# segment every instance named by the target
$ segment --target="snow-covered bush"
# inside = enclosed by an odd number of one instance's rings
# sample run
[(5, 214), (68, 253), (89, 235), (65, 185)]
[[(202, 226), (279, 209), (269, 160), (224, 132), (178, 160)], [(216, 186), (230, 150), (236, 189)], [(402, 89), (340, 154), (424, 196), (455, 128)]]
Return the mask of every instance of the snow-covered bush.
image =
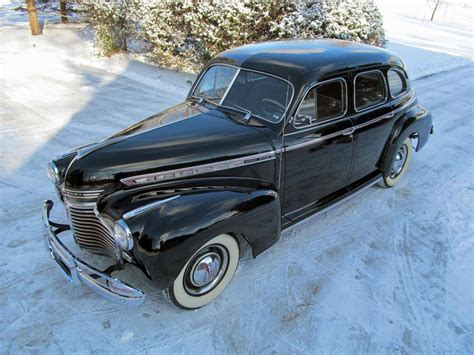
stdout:
[(133, 0), (129, 17), (134, 25), (136, 37), (152, 44), (152, 49), (154, 56), (159, 63), (171, 68), (195, 71), (216, 54), (224, 50), (247, 43), (273, 38), (270, 34), (271, 19), (284, 16), (282, 9), (286, 6), (287, 2), (257, 1), (253, 0), (243, 1), (222, 1), (218, 2), (202, 1), (185, 1)]
[(223, 0), (219, 1), (203, 0), (172, 1), (162, 0), (82, 0), (95, 29), (98, 42), (103, 48), (103, 53), (110, 53), (112, 47), (119, 48), (126, 35), (148, 43), (154, 59), (162, 65), (170, 68), (191, 71), (197, 71), (207, 61), (221, 51), (247, 43), (287, 38), (340, 38), (380, 45), (384, 44), (384, 33), (380, 13), (372, 0), (280, 0), (276, 1), (264, 0)]
[(324, 37), (344, 39), (367, 43), (372, 45), (381, 46), (385, 44), (385, 36), (382, 16), (379, 10), (372, 0), (328, 0), (325, 7), (324, 33)]
[(128, 26), (126, 16), (129, 5), (129, 0), (81, 0), (80, 5), (86, 19), (92, 24), (94, 31), (94, 37), (102, 55), (108, 56), (122, 50), (126, 50), (126, 38), (128, 34)]
[(272, 38), (316, 38), (325, 36), (323, 28), (324, 24), (324, 18), (325, 2), (322, 0), (307, 0), (305, 1), (292, 1), (284, 3), (283, 14), (278, 18), (270, 20), (270, 32)]

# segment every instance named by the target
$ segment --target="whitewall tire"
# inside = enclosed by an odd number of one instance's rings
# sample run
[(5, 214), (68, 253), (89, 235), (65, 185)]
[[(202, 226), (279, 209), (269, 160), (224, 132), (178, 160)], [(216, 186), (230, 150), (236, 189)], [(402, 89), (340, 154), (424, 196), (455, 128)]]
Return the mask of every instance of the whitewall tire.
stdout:
[(211, 239), (205, 244), (191, 257), (183, 268), (171, 287), (167, 290), (171, 300), (177, 306), (184, 309), (194, 309), (202, 307), (208, 304), (221, 294), (233, 277), (238, 266), (240, 255), (240, 250), (238, 242), (235, 238), (227, 234), (222, 234)]

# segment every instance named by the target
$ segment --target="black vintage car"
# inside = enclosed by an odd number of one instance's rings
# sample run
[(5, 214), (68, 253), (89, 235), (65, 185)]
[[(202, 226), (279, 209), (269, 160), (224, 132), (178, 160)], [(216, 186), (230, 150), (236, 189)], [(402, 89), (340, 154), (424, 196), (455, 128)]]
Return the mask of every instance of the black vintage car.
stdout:
[[(380, 48), (339, 40), (308, 40), (271, 42), (244, 46), (224, 52), (213, 58), (197, 78), (185, 102), (144, 120), (100, 142), (76, 149), (50, 162), (48, 172), (67, 211), (69, 224), (58, 224), (48, 220), (54, 202), (45, 201), (44, 215), (49, 251), (70, 281), (83, 283), (109, 299), (129, 304), (141, 304), (145, 293), (111, 275), (131, 265), (138, 268), (179, 307), (193, 309), (206, 305), (219, 295), (229, 283), (237, 269), (242, 246), (247, 245), (256, 257), (277, 242), (283, 229), (377, 182), (388, 188), (397, 184), (406, 172), (413, 154), (424, 146), (432, 129), (431, 113), (419, 105), (409, 82), (404, 64), (396, 55)], [(59, 233), (72, 229), (76, 244), (90, 252), (108, 255), (114, 262), (102, 272), (73, 255), (59, 238)]]

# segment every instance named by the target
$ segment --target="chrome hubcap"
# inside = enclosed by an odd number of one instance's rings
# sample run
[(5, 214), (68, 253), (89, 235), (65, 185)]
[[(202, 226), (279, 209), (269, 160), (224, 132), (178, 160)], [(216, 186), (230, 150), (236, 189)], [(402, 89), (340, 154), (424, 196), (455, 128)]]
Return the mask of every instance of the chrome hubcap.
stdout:
[(390, 177), (393, 179), (397, 177), (401, 172), (402, 171), (407, 159), (408, 153), (408, 147), (404, 144), (403, 144), (395, 157), (395, 159), (392, 166)]
[(220, 269), (221, 263), (221, 258), (217, 253), (211, 252), (199, 260), (192, 271), (191, 276), (191, 281), (195, 286), (200, 287), (204, 286), (208, 284), (216, 278)]
[(229, 258), (227, 249), (220, 245), (211, 245), (199, 253), (190, 263), (186, 271), (184, 281), (184, 285), (187, 292), (192, 295), (201, 295), (210, 291), (219, 284), (227, 269)]

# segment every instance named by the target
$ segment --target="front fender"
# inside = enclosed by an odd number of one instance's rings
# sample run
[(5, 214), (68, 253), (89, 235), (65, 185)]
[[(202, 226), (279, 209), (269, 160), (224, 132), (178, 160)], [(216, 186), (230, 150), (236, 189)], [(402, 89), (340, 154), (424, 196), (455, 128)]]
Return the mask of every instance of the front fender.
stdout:
[[(261, 253), (272, 245), (279, 239), (281, 228), (281, 214), (280, 199), (278, 193), (271, 189), (255, 189), (232, 187), (209, 188), (175, 192), (180, 196), (165, 202), (125, 220), (134, 236), (133, 256), (137, 262), (155, 282), (159, 288), (164, 289), (170, 286), (190, 257), (206, 242), (217, 235), (224, 233), (241, 236), (247, 240), (252, 250), (254, 257)], [(121, 211), (123, 205), (129, 204), (130, 196), (121, 201), (115, 201), (109, 205), (109, 210), (114, 206)], [(157, 201), (157, 195), (162, 199), (167, 199), (171, 195), (161, 195), (157, 194), (151, 204)]]

